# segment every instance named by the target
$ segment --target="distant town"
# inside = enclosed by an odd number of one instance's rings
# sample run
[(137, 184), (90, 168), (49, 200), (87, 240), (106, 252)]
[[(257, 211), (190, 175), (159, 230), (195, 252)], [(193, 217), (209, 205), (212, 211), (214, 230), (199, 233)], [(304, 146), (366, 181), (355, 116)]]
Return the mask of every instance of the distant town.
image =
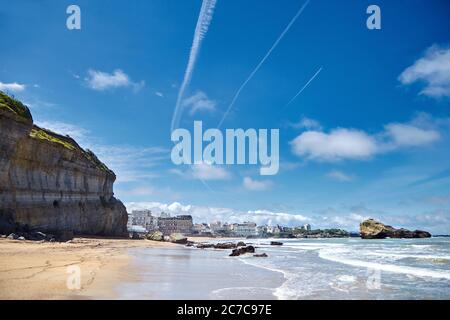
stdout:
[(291, 227), (277, 225), (273, 226), (265, 225), (259, 226), (254, 222), (232, 223), (219, 221), (208, 223), (194, 223), (193, 219), (191, 215), (186, 215), (170, 216), (170, 214), (163, 212), (158, 216), (153, 215), (151, 210), (135, 210), (128, 214), (128, 230), (131, 235), (142, 235), (157, 231), (161, 232), (163, 236), (169, 236), (172, 234), (179, 234), (202, 237), (232, 237), (255, 238), (267, 238), (271, 237), (278, 238), (325, 238), (348, 237), (358, 237), (359, 233), (353, 233), (340, 229), (312, 229), (311, 225), (307, 224)]

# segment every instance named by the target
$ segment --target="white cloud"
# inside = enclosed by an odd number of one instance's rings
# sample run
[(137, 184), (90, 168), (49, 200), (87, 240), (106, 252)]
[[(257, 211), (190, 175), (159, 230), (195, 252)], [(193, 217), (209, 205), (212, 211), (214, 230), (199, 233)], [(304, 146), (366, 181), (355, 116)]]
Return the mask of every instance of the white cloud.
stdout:
[(450, 97), (450, 48), (443, 48), (435, 44), (426, 51), (424, 56), (416, 61), (409, 67), (403, 71), (399, 77), (399, 81), (406, 86), (415, 82), (420, 82), (425, 84), (424, 89), (419, 93), (421, 94), (435, 98), (444, 97)]
[(20, 92), (25, 90), (26, 86), (27, 85), (16, 83), (17, 82), (11, 83), (6, 83), (0, 82), (0, 89), (1, 91)]
[(87, 143), (86, 139), (89, 134), (89, 131), (79, 126), (59, 121), (35, 121), (36, 125), (62, 135), (68, 135), (75, 140), (80, 144)]
[(162, 92), (157, 91), (156, 90), (155, 95), (159, 97), (164, 97), (164, 94)]
[(438, 131), (434, 130), (427, 130), (416, 127), (408, 124), (393, 123), (385, 126), (386, 134), (391, 138), (394, 145), (397, 146), (419, 146), (429, 144), (439, 139), (440, 135)]
[(205, 93), (201, 91), (198, 91), (193, 95), (183, 100), (182, 105), (183, 107), (188, 108), (190, 109), (188, 114), (192, 115), (196, 113), (196, 112), (207, 111), (214, 111), (216, 106), (216, 102), (213, 100), (209, 99)]
[(207, 181), (208, 180), (224, 180), (228, 179), (232, 176), (231, 175), (224, 167), (216, 165), (213, 165), (205, 163), (200, 163), (202, 164), (195, 164), (191, 166), (192, 172), (192, 176), (193, 178)]
[(328, 133), (321, 130), (310, 130), (302, 133), (290, 142), (293, 154), (312, 160), (327, 161), (335, 161), (352, 159), (355, 160), (362, 160), (369, 159), (377, 154), (396, 150), (403, 148), (425, 146), (430, 144), (440, 139), (440, 134), (437, 129), (442, 121), (438, 119), (434, 119), (429, 115), (420, 112), (417, 117), (408, 123), (391, 123), (384, 126), (384, 130), (376, 134), (370, 134), (361, 130), (341, 128), (333, 129)]
[(69, 135), (83, 148), (92, 150), (97, 155), (100, 160), (106, 164), (109, 168), (115, 172), (118, 182), (131, 182), (145, 180), (158, 177), (159, 173), (152, 171), (153, 167), (170, 158), (170, 151), (164, 148), (156, 147), (151, 147), (124, 145), (109, 145), (105, 144), (98, 139), (92, 136), (91, 132), (79, 126), (68, 123), (57, 121), (37, 121), (36, 124), (41, 127), (48, 129), (62, 135)]
[(248, 177), (244, 177), (243, 181), (243, 185), (247, 190), (256, 191), (262, 191), (270, 189), (272, 186), (272, 182), (270, 181), (263, 181), (253, 180), (252, 178)]
[(290, 143), (294, 154), (316, 160), (333, 161), (347, 159), (365, 159), (369, 158), (377, 152), (377, 145), (375, 139), (362, 131), (351, 129), (343, 129), (339, 128), (327, 133), (316, 131), (308, 131), (301, 134), (292, 141)]
[(291, 124), (292, 127), (298, 129), (316, 130), (321, 131), (322, 129), (322, 127), (318, 121), (310, 118), (304, 117), (297, 123), (295, 123)]
[(103, 91), (109, 89), (121, 87), (130, 87), (136, 91), (140, 90), (145, 84), (144, 81), (137, 83), (132, 81), (129, 76), (119, 69), (115, 70), (113, 73), (109, 73), (90, 69), (88, 71), (88, 75), (85, 80), (89, 88), (99, 91)]
[(152, 187), (138, 187), (128, 190), (121, 190), (120, 193), (125, 195), (132, 196), (151, 196), (155, 194), (155, 189)]
[(347, 182), (352, 181), (354, 177), (345, 173), (341, 171), (335, 170), (333, 170), (326, 174), (326, 175), (328, 178), (342, 182)]

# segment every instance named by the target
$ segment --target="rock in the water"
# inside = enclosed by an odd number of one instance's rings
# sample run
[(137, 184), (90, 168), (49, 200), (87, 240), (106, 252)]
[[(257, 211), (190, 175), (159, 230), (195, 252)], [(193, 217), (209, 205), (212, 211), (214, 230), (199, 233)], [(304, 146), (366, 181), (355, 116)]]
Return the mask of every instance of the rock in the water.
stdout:
[(373, 219), (369, 219), (364, 221), (360, 224), (360, 234), (361, 238), (366, 239), (373, 239), (396, 238), (428, 238), (432, 235), (428, 232), (419, 230), (411, 231), (403, 228), (397, 229), (393, 227), (382, 223)]
[(252, 246), (247, 246), (245, 247), (240, 247), (236, 249), (233, 249), (231, 254), (228, 256), (239, 256), (248, 253), (255, 253), (255, 248)]
[(239, 247), (247, 246), (245, 245), (247, 244), (241, 241), (239, 242), (238, 242), (236, 246)]
[(238, 246), (234, 243), (233, 243), (227, 242), (229, 243), (218, 243), (215, 245), (214, 246), (215, 249), (233, 249), (237, 247)]
[(155, 231), (150, 233), (145, 237), (149, 240), (156, 241), (164, 241), (164, 237), (162, 232), (158, 231)]
[(267, 257), (269, 256), (265, 253), (261, 253), (263, 254), (255, 254), (254, 257)]
[(214, 248), (215, 245), (213, 244), (204, 243), (200, 243), (195, 246), (200, 249)]
[(187, 244), (188, 240), (187, 237), (186, 237), (179, 233), (174, 233), (170, 235), (170, 242), (180, 244)]
[(279, 246), (283, 245), (283, 243), (282, 242), (272, 241), (271, 241), (270, 245)]
[(186, 246), (189, 247), (193, 247), (194, 246), (194, 242), (192, 241), (187, 241)]

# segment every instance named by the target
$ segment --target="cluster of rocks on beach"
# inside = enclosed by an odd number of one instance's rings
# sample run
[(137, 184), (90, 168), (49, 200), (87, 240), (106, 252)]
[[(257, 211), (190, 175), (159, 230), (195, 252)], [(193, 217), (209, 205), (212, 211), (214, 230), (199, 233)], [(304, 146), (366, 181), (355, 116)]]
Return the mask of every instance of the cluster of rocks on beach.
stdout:
[[(197, 242), (189, 241), (188, 238), (180, 234), (172, 234), (169, 236), (165, 236), (159, 231), (148, 233), (145, 239), (153, 241), (166, 241), (168, 242), (186, 245), (188, 247), (194, 247), (200, 249), (209, 249), (228, 250), (232, 250), (229, 256), (239, 256), (245, 254), (253, 254), (254, 257), (268, 257), (267, 253), (256, 254), (256, 247), (252, 245), (249, 245), (242, 241), (234, 242), (223, 242), (213, 243)], [(284, 244), (281, 242), (275, 241), (271, 241), (269, 245), (279, 246)]]

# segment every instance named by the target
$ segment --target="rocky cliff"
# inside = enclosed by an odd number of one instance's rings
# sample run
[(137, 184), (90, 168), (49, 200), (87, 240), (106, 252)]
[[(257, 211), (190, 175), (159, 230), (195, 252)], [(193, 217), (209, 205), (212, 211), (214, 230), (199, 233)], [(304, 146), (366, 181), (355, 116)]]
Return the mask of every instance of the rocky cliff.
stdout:
[(72, 231), (76, 234), (112, 236), (122, 236), (126, 234), (127, 213), (123, 204), (113, 196), (113, 184), (116, 178), (114, 173), (89, 150), (83, 150), (73, 139), (36, 126), (27, 107), (18, 101), (0, 92), (0, 223), (0, 227), (6, 234), (12, 223), (18, 226), (50, 232)]
[(373, 219), (369, 219), (364, 221), (360, 225), (360, 234), (361, 238), (366, 239), (373, 239), (396, 238), (427, 238), (431, 237), (431, 234), (425, 231), (419, 230), (412, 231), (402, 228), (398, 229), (391, 227), (393, 226), (386, 225)]

